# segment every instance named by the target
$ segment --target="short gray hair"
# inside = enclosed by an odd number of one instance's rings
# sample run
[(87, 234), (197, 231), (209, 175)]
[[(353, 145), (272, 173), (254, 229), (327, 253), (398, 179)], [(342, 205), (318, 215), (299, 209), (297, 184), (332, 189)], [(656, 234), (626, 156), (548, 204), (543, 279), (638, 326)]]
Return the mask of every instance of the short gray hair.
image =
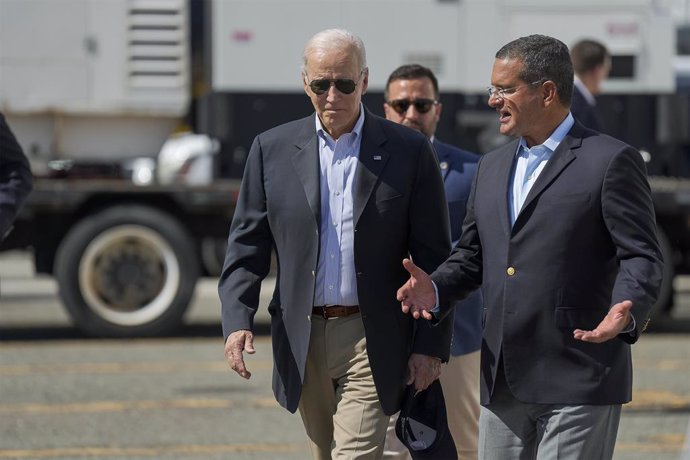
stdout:
[(361, 38), (345, 29), (334, 28), (321, 31), (312, 36), (306, 44), (303, 53), (302, 75), (306, 75), (306, 70), (308, 63), (308, 56), (315, 52), (336, 49), (350, 48), (354, 49), (360, 68), (360, 72), (367, 68), (365, 47)]

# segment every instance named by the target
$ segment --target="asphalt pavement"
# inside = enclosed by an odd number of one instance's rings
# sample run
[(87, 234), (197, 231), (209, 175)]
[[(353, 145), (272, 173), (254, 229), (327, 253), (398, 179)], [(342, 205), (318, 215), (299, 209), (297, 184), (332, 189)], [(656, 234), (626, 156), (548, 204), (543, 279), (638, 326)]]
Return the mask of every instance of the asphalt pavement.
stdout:
[[(49, 277), (35, 276), (27, 258), (21, 253), (0, 254), (0, 459), (85, 459), (104, 460), (127, 459), (278, 459), (293, 460), (310, 458), (299, 415), (290, 414), (276, 404), (271, 391), (271, 350), (265, 301), (257, 318), (257, 353), (247, 359), (252, 378), (246, 381), (230, 371), (224, 361), (215, 278), (201, 279), (184, 327), (175, 335), (153, 339), (121, 340), (90, 339), (72, 327), (59, 302), (54, 281)], [(690, 406), (690, 277), (677, 279), (677, 308), (672, 318), (654, 323), (633, 349), (635, 381), (632, 403), (624, 406), (615, 455), (616, 460), (679, 459), (690, 460), (689, 434)], [(269, 279), (266, 291), (272, 290)]]

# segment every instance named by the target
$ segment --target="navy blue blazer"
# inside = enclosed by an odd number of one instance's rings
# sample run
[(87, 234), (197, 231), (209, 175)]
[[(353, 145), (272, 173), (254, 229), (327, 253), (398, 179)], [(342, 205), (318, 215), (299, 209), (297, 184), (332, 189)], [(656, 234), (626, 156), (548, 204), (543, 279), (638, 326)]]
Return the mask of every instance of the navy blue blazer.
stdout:
[[(435, 139), (433, 145), (436, 152), (443, 178), (449, 212), (451, 237), (454, 246), (460, 238), (466, 210), (466, 206), (479, 159), (479, 155), (441, 142)], [(451, 355), (457, 356), (480, 350), (482, 337), (481, 324), (482, 300), (480, 290), (476, 290), (465, 299), (459, 302), (455, 309), (453, 335), (451, 346)]]
[(32, 175), (28, 161), (16, 139), (6, 122), (4, 116), (0, 112), (0, 242), (8, 232), (21, 206), (32, 188)]
[(584, 126), (599, 132), (603, 132), (604, 125), (596, 107), (589, 104), (586, 98), (576, 86), (574, 86), (573, 95), (571, 105), (571, 111), (574, 117)]
[[(661, 281), (663, 263), (656, 236), (653, 202), (643, 160), (638, 151), (618, 140), (585, 128), (577, 121), (549, 160), (530, 191), (514, 224), (510, 222), (507, 199), (517, 140), (482, 156), (470, 195), (461, 238), (450, 257), (431, 275), (439, 291), (440, 317), (452, 310), (450, 302), (459, 300), (481, 285), (484, 303), (481, 360), (481, 402), (485, 405), (490, 402), (499, 363), (514, 397), (526, 403), (596, 405), (630, 402), (632, 394), (632, 366), (630, 346), (644, 329)], [(632, 301), (636, 330), (600, 344), (581, 342), (573, 338), (573, 329), (594, 329), (605, 316), (611, 306), (626, 299)]]

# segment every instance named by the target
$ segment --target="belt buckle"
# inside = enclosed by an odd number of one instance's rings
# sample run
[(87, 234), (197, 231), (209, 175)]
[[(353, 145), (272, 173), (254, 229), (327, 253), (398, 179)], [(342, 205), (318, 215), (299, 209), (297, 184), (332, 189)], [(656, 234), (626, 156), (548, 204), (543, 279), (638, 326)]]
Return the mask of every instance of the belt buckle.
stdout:
[(337, 306), (337, 304), (327, 304), (322, 307), (322, 317), (326, 320), (334, 319), (338, 317), (335, 316), (329, 317), (326, 312), (327, 312), (327, 308)]

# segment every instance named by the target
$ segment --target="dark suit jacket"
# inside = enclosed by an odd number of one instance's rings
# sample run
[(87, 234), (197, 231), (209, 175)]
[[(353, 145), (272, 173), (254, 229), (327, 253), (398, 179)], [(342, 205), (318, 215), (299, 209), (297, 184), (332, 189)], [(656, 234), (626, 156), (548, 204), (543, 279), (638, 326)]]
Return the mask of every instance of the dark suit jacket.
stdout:
[[(410, 315), (403, 314), (395, 293), (408, 277), (401, 260), (411, 254), (416, 263), (432, 270), (448, 256), (450, 247), (446, 201), (438, 165), (430, 144), (423, 135), (374, 115), (366, 111), (354, 189), (354, 251), (359, 305), (366, 332), (367, 350), (377, 391), (384, 411), (390, 415), (399, 410), (409, 354), (415, 352), (447, 359), (452, 325), (448, 320), (439, 332), (422, 320), (417, 326)], [(230, 232), (225, 262), (219, 285), (224, 336), (240, 329), (251, 329), (259, 300), (260, 282), (269, 272), (272, 246), (276, 252), (278, 264), (276, 287), (269, 307), (274, 356), (273, 390), (279, 403), (294, 413), (299, 402), (309, 341), (319, 245), (320, 211), (320, 186), (319, 155), (314, 115), (272, 129), (259, 135), (251, 147)]]
[(571, 104), (571, 111), (574, 117), (584, 126), (597, 131), (602, 132), (604, 128), (603, 122), (599, 113), (596, 107), (589, 104), (589, 103), (578, 87), (574, 85), (573, 96)]
[(13, 222), (23, 203), (32, 188), (32, 175), (29, 163), (15, 137), (6, 122), (4, 117), (0, 112), (0, 242), (9, 231)]
[[(514, 141), (482, 157), (469, 203), (461, 240), (450, 257), (432, 276), (438, 287), (442, 313), (450, 307), (448, 301), (461, 297), (481, 284), (485, 305), (482, 351), (481, 402), (485, 405), (490, 401), (499, 359), (502, 354), (506, 379), (514, 396), (522, 402), (554, 404), (620, 404), (631, 400), (632, 372), (629, 343), (633, 343), (645, 326), (661, 280), (662, 260), (655, 234), (654, 210), (644, 164), (638, 152), (620, 141), (587, 129), (576, 122), (547, 164), (531, 190), (511, 229), (508, 209), (508, 188), (517, 145)], [(601, 344), (586, 343), (573, 339), (574, 328), (593, 329), (603, 319), (611, 305), (627, 299), (633, 302), (632, 312), (637, 330)]]
[[(454, 245), (460, 239), (463, 221), (465, 217), (466, 205), (477, 168), (478, 155), (441, 142), (434, 138), (433, 143), (439, 162), (443, 179), (449, 211), (451, 239)], [(456, 305), (451, 352), (453, 356), (463, 355), (480, 349), (482, 332), (481, 327), (482, 300), (480, 290), (476, 290), (465, 299)]]

